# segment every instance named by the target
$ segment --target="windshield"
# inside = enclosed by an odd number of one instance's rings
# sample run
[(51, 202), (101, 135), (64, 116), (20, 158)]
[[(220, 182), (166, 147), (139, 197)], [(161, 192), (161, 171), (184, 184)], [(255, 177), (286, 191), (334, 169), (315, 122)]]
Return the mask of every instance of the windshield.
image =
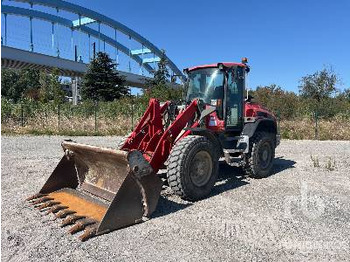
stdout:
[(219, 70), (218, 68), (203, 68), (205, 69), (200, 69), (189, 72), (189, 77), (188, 88), (187, 92), (186, 101), (191, 101), (196, 98), (200, 98), (206, 103), (210, 104), (212, 99), (222, 99), (223, 97), (224, 72)]

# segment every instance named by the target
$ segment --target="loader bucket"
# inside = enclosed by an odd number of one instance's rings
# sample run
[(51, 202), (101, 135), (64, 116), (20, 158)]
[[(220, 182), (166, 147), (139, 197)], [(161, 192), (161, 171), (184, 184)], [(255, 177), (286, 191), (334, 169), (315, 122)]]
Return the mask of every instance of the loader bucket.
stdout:
[(69, 230), (71, 234), (85, 230), (79, 238), (84, 241), (91, 237), (141, 222), (155, 210), (160, 194), (162, 183), (158, 176), (154, 173), (152, 168), (139, 151), (133, 151), (129, 152), (80, 144), (70, 141), (64, 141), (62, 144), (65, 154), (38, 194), (26, 199), (36, 208), (45, 213), (54, 213), (57, 218), (63, 218), (62, 226), (74, 225)]

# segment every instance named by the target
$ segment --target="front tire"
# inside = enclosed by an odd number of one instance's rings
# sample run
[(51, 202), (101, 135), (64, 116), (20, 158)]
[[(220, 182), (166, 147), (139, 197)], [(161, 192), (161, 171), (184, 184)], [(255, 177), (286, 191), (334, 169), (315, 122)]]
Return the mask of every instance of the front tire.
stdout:
[(174, 193), (180, 196), (184, 199), (193, 201), (205, 198), (209, 195), (216, 181), (218, 173), (218, 159), (219, 157), (213, 144), (209, 139), (203, 136), (191, 135), (180, 140), (173, 148), (170, 154), (167, 169), (167, 177), (168, 183)]
[(275, 155), (275, 144), (273, 134), (265, 132), (256, 132), (250, 140), (249, 146), (249, 152), (245, 156), (245, 165), (243, 169), (246, 175), (255, 178), (263, 178), (268, 176), (272, 173), (273, 162)]

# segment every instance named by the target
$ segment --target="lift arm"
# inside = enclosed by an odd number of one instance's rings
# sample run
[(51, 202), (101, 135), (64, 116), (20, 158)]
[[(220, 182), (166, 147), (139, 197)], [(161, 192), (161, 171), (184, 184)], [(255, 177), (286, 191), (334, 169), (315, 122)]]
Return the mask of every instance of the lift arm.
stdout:
[(156, 173), (164, 163), (168, 157), (172, 148), (175, 143), (176, 139), (180, 133), (194, 117), (198, 109), (198, 101), (194, 100), (181, 112), (166, 130), (164, 130), (163, 120), (163, 116), (171, 101), (167, 101), (162, 107), (157, 99), (151, 99), (147, 109), (139, 123), (121, 148), (121, 150), (125, 150), (130, 151), (135, 150), (139, 150), (150, 164)]

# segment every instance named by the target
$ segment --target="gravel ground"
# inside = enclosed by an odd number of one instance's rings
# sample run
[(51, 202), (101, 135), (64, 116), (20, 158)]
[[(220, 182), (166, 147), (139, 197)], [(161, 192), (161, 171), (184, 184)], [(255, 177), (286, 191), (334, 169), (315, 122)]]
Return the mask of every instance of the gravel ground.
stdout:
[[(157, 210), (149, 221), (91, 239), (83, 243), (77, 240), (77, 235), (69, 235), (66, 228), (61, 229), (52, 216), (46, 216), (28, 206), (24, 200), (28, 196), (38, 191), (50, 174), (62, 155), (60, 144), (63, 137), (33, 137), (29, 136), (9, 137), (1, 138), (2, 144), (1, 166), (2, 170), (1, 249), (1, 257), (3, 261), (190, 261), (198, 260), (205, 261), (233, 260), (240, 261), (350, 261), (350, 141), (283, 141), (277, 149), (273, 175), (267, 178), (258, 180), (241, 178), (240, 170), (221, 163), (219, 179), (210, 197), (195, 203), (186, 202), (171, 194), (169, 189), (163, 190)], [(78, 137), (77, 141), (92, 144), (109, 146), (117, 144), (118, 137)], [(315, 167), (310, 155), (318, 158), (320, 167)], [(331, 171), (333, 164), (335, 158), (335, 169)]]

